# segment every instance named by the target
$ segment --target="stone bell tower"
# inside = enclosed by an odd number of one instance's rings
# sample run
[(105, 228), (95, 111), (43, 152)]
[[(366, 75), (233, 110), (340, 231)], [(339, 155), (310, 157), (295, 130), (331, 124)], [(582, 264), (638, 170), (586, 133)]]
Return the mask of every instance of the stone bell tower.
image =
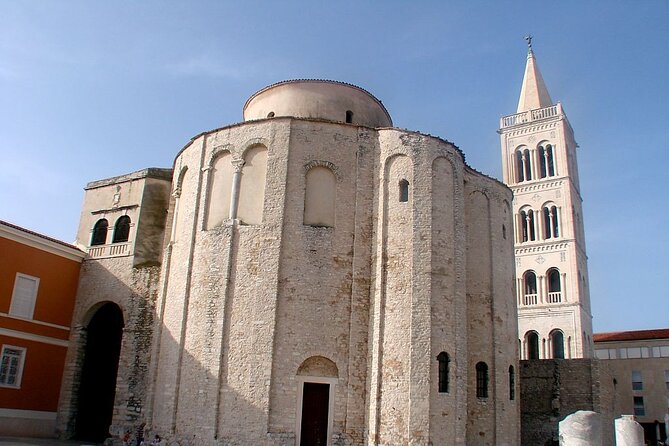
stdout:
[(513, 191), (516, 286), (521, 359), (578, 358), (590, 358), (592, 351), (592, 323), (582, 207), (582, 199), (580, 193), (575, 141), (572, 128), (561, 104), (552, 101), (540, 72), (528, 37), (528, 55), (517, 112), (501, 118), (500, 129), (504, 181)]

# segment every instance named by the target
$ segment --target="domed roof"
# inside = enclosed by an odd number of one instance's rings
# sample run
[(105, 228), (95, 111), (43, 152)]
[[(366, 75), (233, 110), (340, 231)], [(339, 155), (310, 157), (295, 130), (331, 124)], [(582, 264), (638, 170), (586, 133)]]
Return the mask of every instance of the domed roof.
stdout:
[(274, 117), (287, 116), (301, 118), (310, 118), (349, 123), (371, 127), (392, 127), (392, 120), (388, 112), (381, 102), (366, 90), (351, 84), (328, 80), (315, 80), (302, 79), (282, 81), (266, 87), (257, 92), (248, 99), (243, 110), (244, 121)]

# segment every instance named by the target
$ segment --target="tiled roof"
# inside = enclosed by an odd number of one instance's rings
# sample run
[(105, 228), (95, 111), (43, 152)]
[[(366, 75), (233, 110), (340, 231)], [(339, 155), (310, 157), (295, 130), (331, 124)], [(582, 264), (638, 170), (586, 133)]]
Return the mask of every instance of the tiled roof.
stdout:
[(593, 334), (593, 338), (594, 342), (631, 341), (661, 339), (669, 339), (669, 328), (659, 329), (639, 330), (618, 332), (598, 333)]
[(50, 241), (75, 250), (80, 251), (77, 247), (73, 245), (51, 237), (38, 233), (16, 225), (10, 223), (2, 220), (0, 220), (0, 225), (3, 225), (25, 233), (31, 235)]

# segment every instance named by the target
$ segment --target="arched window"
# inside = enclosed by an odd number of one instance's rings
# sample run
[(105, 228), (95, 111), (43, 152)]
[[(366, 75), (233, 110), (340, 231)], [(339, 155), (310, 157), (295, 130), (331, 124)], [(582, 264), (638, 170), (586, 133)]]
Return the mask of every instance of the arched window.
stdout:
[(547, 173), (548, 177), (555, 176), (555, 168), (553, 148), (551, 144), (546, 144), (545, 149), (545, 156), (547, 169)]
[(336, 179), (334, 173), (329, 168), (321, 166), (317, 166), (307, 170), (305, 181), (306, 184), (304, 204), (303, 224), (306, 225), (326, 227), (334, 227), (335, 221)]
[(556, 330), (551, 333), (552, 355), (554, 359), (565, 359), (564, 350), (564, 336), (561, 330)]
[(105, 219), (99, 219), (94, 226), (90, 245), (93, 246), (100, 245), (104, 245), (106, 242), (108, 226), (108, 221)]
[(409, 198), (409, 182), (405, 179), (403, 179), (399, 181), (399, 201), (402, 202), (408, 202)]
[(524, 172), (525, 180), (528, 181), (532, 179), (532, 172), (531, 153), (529, 149), (525, 149), (523, 152), (524, 164)]
[(524, 287), (523, 304), (526, 305), (536, 305), (538, 302), (537, 285), (537, 281), (536, 274), (532, 271), (526, 271), (523, 276), (523, 283)]
[(535, 224), (535, 212), (531, 209), (527, 209), (520, 212), (521, 236), (521, 242), (536, 241)]
[(544, 178), (547, 176), (546, 167), (546, 156), (545, 151), (543, 146), (539, 146), (538, 149), (539, 162), (540, 172), (540, 178)]
[(438, 385), (438, 389), (439, 393), (449, 393), (449, 364), (450, 360), (448, 354), (442, 351), (437, 357), (438, 362), (439, 366)]
[(478, 362), (476, 365), (476, 394), (477, 398), (488, 398), (488, 365), (484, 362)]
[(509, 389), (509, 399), (514, 401), (515, 397), (515, 372), (514, 368), (511, 364), (508, 369)]
[(556, 206), (549, 206), (551, 205), (543, 207), (544, 227), (544, 238), (547, 239), (559, 237), (559, 223), (558, 210)]
[(553, 268), (548, 271), (547, 275), (548, 283), (548, 303), (557, 303), (561, 302), (561, 279), (559, 270)]
[(275, 117), (275, 112), (272, 111), (268, 113), (267, 118), (271, 118)]
[(346, 113), (346, 118), (345, 122), (348, 123), (352, 123), (353, 121), (353, 113), (351, 110), (347, 110)]
[(127, 242), (129, 238), (130, 225), (131, 221), (127, 214), (118, 218), (115, 225), (112, 243), (118, 243)]
[(531, 331), (526, 334), (527, 358), (528, 359), (539, 359), (539, 337), (536, 331)]
[(525, 177), (524, 178), (524, 174), (523, 155), (521, 151), (517, 151), (515, 155), (516, 167), (517, 177), (517, 181), (520, 182), (524, 181)]

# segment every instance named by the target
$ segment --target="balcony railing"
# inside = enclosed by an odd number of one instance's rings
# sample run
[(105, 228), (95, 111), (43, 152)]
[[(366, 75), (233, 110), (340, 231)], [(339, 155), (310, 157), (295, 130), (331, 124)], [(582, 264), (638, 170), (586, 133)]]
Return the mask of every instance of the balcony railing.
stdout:
[(504, 128), (539, 120), (555, 117), (561, 114), (561, 104), (557, 104), (552, 106), (539, 109), (531, 110), (507, 116), (501, 117), (501, 128)]
[(561, 301), (561, 292), (557, 291), (559, 292), (549, 292), (547, 302), (550, 303), (560, 303)]
[(100, 258), (111, 257), (126, 256), (130, 254), (130, 242), (123, 243), (117, 243), (102, 245), (98, 245), (89, 247), (88, 253), (91, 258)]
[(525, 294), (523, 297), (523, 305), (527, 306), (532, 305), (537, 305), (538, 303), (538, 295), (536, 294)]

